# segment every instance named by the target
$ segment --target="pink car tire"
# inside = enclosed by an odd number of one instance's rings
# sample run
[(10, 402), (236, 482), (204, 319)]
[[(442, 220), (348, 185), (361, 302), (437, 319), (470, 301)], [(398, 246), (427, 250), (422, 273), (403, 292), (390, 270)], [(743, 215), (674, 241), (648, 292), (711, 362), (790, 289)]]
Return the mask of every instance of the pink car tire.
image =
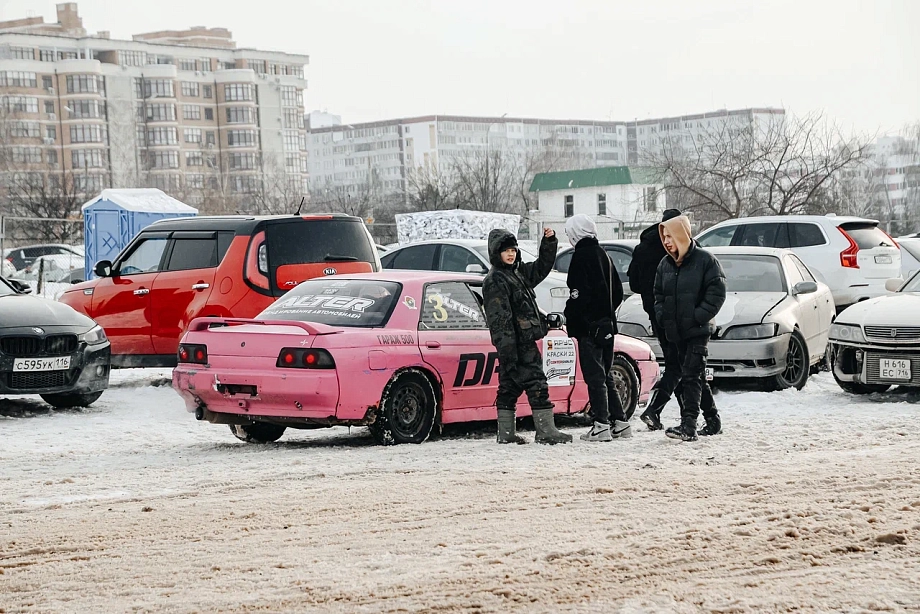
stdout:
[(234, 436), (243, 441), (249, 443), (271, 443), (276, 441), (282, 436), (286, 429), (286, 427), (264, 422), (254, 422), (250, 424), (241, 425), (231, 424), (230, 429)]

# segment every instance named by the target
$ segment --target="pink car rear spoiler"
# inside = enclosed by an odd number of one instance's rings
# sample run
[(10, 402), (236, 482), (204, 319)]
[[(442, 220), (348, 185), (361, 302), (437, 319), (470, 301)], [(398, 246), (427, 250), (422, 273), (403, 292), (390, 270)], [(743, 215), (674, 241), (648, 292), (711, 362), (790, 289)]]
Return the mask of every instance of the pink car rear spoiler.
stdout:
[(189, 332), (207, 330), (214, 324), (235, 325), (255, 325), (296, 327), (302, 329), (310, 335), (321, 335), (338, 333), (340, 330), (324, 324), (286, 320), (263, 320), (240, 318), (201, 317), (193, 320), (190, 324), (188, 330)]

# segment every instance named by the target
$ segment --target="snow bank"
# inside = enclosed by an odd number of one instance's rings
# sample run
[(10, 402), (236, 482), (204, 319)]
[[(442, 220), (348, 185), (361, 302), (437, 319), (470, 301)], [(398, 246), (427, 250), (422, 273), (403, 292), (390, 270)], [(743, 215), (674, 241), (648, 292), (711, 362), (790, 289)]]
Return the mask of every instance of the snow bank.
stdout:
[(472, 211), (455, 209), (451, 210), (399, 214), (395, 216), (397, 228), (398, 242), (402, 244), (417, 241), (439, 239), (471, 239), (486, 240), (491, 229), (500, 228), (505, 229), (517, 235), (520, 224), (520, 215)]

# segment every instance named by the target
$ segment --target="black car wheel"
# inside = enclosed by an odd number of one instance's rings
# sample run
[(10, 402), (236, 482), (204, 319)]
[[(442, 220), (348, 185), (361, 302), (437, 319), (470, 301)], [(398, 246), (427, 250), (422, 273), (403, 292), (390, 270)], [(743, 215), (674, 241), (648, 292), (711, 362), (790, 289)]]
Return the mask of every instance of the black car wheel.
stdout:
[(627, 421), (632, 418), (638, 405), (639, 391), (639, 379), (637, 373), (630, 363), (628, 359), (621, 355), (615, 355), (611, 371), (621, 404), (625, 413)]
[(795, 331), (791, 334), (786, 355), (786, 365), (784, 371), (774, 377), (773, 387), (779, 390), (794, 387), (799, 391), (806, 385), (810, 369), (808, 352), (806, 342), (799, 332)]
[(386, 445), (409, 443), (422, 443), (428, 438), (434, 425), (436, 412), (436, 399), (435, 392), (429, 380), (421, 373), (409, 371), (401, 374), (389, 382), (384, 390), (376, 420), (370, 427), (372, 434), (379, 443)]
[(40, 394), (41, 398), (47, 403), (57, 408), (87, 407), (93, 403), (101, 397), (102, 391), (90, 393), (69, 393), (47, 394)]
[(242, 425), (230, 425), (230, 429), (234, 436), (243, 441), (249, 443), (271, 443), (276, 441), (282, 436), (287, 427), (261, 422), (254, 422), (254, 423)]

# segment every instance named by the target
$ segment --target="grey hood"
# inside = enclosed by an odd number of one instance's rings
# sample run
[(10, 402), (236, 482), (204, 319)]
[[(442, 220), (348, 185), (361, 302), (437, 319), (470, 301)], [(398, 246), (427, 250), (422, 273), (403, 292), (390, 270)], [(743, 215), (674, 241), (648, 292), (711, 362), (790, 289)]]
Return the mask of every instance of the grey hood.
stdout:
[(78, 312), (69, 306), (53, 300), (25, 295), (0, 296), (0, 331), (9, 328), (36, 327), (48, 328), (53, 327), (72, 327), (77, 332), (85, 332), (92, 328), (95, 324), (92, 319)]

